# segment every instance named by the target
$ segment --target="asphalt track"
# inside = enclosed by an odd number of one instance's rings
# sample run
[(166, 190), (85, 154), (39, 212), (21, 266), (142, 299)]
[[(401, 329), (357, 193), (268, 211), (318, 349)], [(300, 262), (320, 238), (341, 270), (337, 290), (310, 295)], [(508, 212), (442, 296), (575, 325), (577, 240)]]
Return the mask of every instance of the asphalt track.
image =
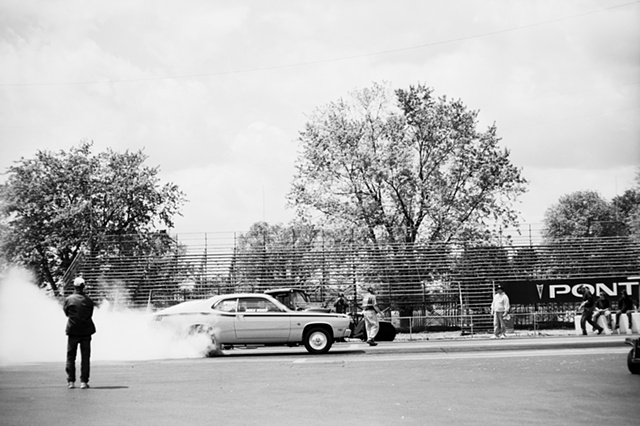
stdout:
[(479, 339), (435, 340), (412, 342), (383, 342), (375, 348), (359, 342), (336, 344), (328, 355), (311, 356), (302, 348), (282, 348), (234, 349), (217, 358), (119, 362), (100, 361), (92, 364), (91, 390), (66, 389), (63, 366), (57, 363), (20, 364), (0, 368), (0, 425), (294, 425), (392, 425), (579, 424), (640, 425), (640, 376), (630, 374), (625, 364), (630, 347), (624, 344), (625, 335), (605, 336), (536, 337), (499, 340)]

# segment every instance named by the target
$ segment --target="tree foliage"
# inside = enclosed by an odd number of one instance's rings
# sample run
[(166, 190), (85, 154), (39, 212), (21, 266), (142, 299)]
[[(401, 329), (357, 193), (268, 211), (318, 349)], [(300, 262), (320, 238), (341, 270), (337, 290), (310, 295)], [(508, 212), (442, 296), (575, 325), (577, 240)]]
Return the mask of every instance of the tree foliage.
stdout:
[[(461, 102), (442, 97), (436, 99), (431, 88), (420, 85), (392, 92), (384, 85), (374, 83), (373, 87), (353, 92), (348, 98), (332, 102), (315, 110), (300, 135), (300, 152), (289, 200), (303, 220), (320, 221), (326, 228), (348, 230), (351, 237), (362, 238), (358, 242), (371, 244), (387, 260), (382, 264), (374, 263), (366, 278), (371, 282), (380, 281), (385, 291), (404, 295), (396, 302), (409, 313), (426, 280), (437, 280), (442, 272), (429, 268), (415, 248), (415, 242), (430, 244), (448, 242), (455, 239), (488, 241), (497, 236), (500, 228), (516, 224), (517, 214), (511, 204), (526, 188), (526, 181), (510, 160), (508, 151), (500, 148), (496, 125), (492, 125), (483, 131), (478, 130), (478, 112), (470, 110)], [(419, 278), (410, 273), (420, 268)]]
[(619, 236), (640, 239), (640, 167), (637, 168), (634, 187), (626, 190), (623, 194), (615, 197), (609, 202), (596, 192), (590, 190), (578, 191), (562, 196), (557, 203), (549, 207), (545, 213), (543, 235), (548, 243), (570, 238), (591, 237), (604, 237)]
[(543, 236), (547, 242), (551, 242), (568, 238), (585, 237), (599, 237), (616, 236), (619, 232), (619, 223), (616, 219), (613, 206), (595, 191), (577, 191), (560, 198), (557, 204), (553, 205), (545, 212)]
[(620, 235), (629, 235), (640, 241), (640, 167), (637, 168), (635, 181), (635, 187), (627, 190), (621, 195), (613, 198), (612, 203), (616, 219), (620, 224), (621, 230)]
[(351, 227), (364, 232), (370, 242), (377, 244), (400, 244), (418, 241), (445, 242), (457, 237), (470, 238), (488, 238), (492, 225), (505, 226), (514, 224), (518, 216), (510, 204), (525, 190), (526, 182), (518, 168), (511, 164), (508, 151), (498, 147), (497, 127), (493, 125), (484, 131), (478, 131), (478, 112), (469, 110), (462, 102), (434, 97), (432, 89), (421, 85), (395, 91), (394, 97), (385, 85), (374, 83), (373, 87), (353, 92), (348, 99), (339, 99), (315, 110), (300, 135), (301, 152), (297, 162), (297, 172), (288, 198), (303, 219), (312, 220), (318, 217), (327, 224)]
[(2, 224), (2, 254), (7, 260), (30, 266), (39, 276), (42, 283), (48, 283), (55, 292), (58, 281), (79, 253), (87, 251), (93, 254), (111, 251), (146, 252), (163, 249), (167, 242), (167, 236), (151, 232), (158, 226), (172, 227), (174, 217), (185, 200), (183, 193), (172, 183), (160, 185), (158, 175), (158, 169), (145, 166), (146, 155), (142, 151), (118, 153), (111, 150), (93, 155), (92, 143), (84, 142), (67, 152), (39, 151), (34, 158), (23, 158), (8, 169), (8, 180), (0, 188), (0, 217)]
[(312, 254), (318, 231), (312, 227), (299, 225), (293, 225), (286, 227), (279, 225), (270, 225), (265, 222), (257, 222), (252, 225), (248, 231), (239, 237), (234, 255), (232, 270), (233, 281), (242, 286), (247, 285), (246, 291), (262, 291), (278, 287), (301, 286), (307, 285), (322, 262)]

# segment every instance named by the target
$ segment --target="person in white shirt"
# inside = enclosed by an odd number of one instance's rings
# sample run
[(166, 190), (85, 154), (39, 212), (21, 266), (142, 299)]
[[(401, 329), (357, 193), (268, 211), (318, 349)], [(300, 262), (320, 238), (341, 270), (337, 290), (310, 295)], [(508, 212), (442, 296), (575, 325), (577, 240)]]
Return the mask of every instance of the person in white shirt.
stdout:
[(497, 286), (491, 307), (491, 313), (493, 316), (494, 334), (490, 338), (500, 338), (504, 339), (506, 336), (506, 331), (505, 316), (509, 313), (510, 305), (508, 296), (505, 294), (504, 290), (501, 286)]

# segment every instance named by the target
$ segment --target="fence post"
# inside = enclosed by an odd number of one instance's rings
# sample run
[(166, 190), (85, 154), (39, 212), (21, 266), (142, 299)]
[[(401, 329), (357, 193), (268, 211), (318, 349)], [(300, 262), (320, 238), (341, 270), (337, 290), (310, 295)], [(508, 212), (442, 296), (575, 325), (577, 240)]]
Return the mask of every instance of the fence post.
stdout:
[(411, 341), (413, 340), (412, 335), (413, 321), (413, 317), (409, 317), (409, 340)]

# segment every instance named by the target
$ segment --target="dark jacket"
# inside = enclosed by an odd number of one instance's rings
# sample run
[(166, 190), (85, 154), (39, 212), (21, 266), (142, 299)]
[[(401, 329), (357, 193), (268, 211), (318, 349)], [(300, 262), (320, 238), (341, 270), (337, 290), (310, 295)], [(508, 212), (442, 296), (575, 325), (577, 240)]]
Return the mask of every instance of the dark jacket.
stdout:
[(629, 295), (625, 295), (627, 296), (622, 296), (618, 301), (618, 308), (621, 312), (625, 313), (634, 309), (634, 303), (632, 299)]
[(588, 311), (593, 311), (595, 307), (595, 302), (596, 298), (595, 295), (588, 293), (590, 294), (584, 293), (582, 299), (584, 304), (583, 309), (586, 313)]
[(610, 309), (610, 301), (607, 299), (606, 298), (602, 299), (598, 298), (595, 303), (595, 306), (596, 308), (601, 310)]
[(339, 297), (335, 303), (334, 302), (334, 306), (335, 308), (337, 313), (345, 313), (346, 311), (347, 305), (348, 307), (347, 303), (343, 297)]
[(68, 319), (66, 329), (66, 334), (74, 336), (85, 336), (94, 334), (96, 330), (92, 317), (94, 306), (94, 302), (82, 291), (76, 290), (73, 294), (66, 298), (63, 305), (63, 309)]

